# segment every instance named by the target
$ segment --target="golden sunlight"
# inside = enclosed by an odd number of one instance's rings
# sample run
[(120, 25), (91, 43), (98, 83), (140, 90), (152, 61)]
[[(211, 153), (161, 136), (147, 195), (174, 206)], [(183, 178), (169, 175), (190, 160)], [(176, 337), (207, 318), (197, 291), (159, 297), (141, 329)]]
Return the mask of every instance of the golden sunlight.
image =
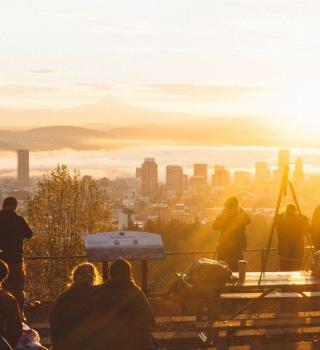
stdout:
[(320, 125), (320, 119), (319, 88), (318, 83), (314, 81), (309, 81), (308, 84), (299, 83), (297, 87), (288, 87), (281, 95), (278, 101), (277, 110), (285, 117), (286, 127), (295, 131), (297, 130), (306, 136), (318, 133)]

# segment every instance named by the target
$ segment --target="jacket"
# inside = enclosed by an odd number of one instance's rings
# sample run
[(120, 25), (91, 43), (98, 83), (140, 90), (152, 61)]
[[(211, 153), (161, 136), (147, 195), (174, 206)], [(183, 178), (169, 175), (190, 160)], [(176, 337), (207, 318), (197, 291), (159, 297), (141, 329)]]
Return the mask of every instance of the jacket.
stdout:
[(33, 233), (29, 226), (23, 217), (19, 215), (14, 212), (7, 210), (0, 210), (0, 258), (9, 264), (21, 263), (23, 259), (23, 240), (27, 238), (32, 238)]

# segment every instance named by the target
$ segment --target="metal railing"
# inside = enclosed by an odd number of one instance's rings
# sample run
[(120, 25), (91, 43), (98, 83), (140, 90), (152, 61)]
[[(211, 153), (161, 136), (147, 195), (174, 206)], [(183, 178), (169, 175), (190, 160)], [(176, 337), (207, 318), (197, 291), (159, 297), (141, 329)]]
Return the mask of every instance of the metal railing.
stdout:
[[(25, 257), (27, 268), (27, 294), (31, 300), (52, 300), (65, 289), (68, 281), (70, 271), (75, 264), (83, 261), (87, 261), (87, 255), (72, 255), (68, 256), (29, 256)], [(201, 250), (197, 251), (170, 251), (166, 252), (166, 259), (162, 260), (152, 261), (132, 262), (134, 275), (137, 281), (142, 287), (146, 293), (155, 294), (168, 290), (170, 286), (176, 279), (176, 272), (185, 271), (195, 258), (204, 257), (214, 258), (216, 254), (216, 250)], [(266, 248), (250, 248), (245, 251), (245, 257), (248, 261), (248, 271), (261, 271), (266, 252)], [(277, 248), (272, 248), (268, 266), (269, 271), (276, 271), (278, 268), (278, 256), (274, 254), (278, 252)], [(312, 256), (310, 253), (312, 246), (306, 246), (305, 263), (305, 268), (309, 269)], [(109, 263), (105, 262), (97, 265), (106, 280), (108, 277), (108, 271)]]
[[(69, 256), (28, 256), (24, 258), (27, 260), (73, 260), (86, 259), (88, 255), (71, 255)], [(193, 255), (210, 254), (214, 255), (216, 254), (216, 250), (201, 250), (197, 251), (191, 251), (165, 252), (166, 257), (167, 256), (184, 255)], [(245, 253), (256, 252), (261, 252), (267, 250), (264, 248), (249, 248), (251, 249), (246, 249)], [(277, 251), (277, 248), (271, 248), (270, 251)], [(312, 248), (308, 246), (304, 248), (307, 249)]]

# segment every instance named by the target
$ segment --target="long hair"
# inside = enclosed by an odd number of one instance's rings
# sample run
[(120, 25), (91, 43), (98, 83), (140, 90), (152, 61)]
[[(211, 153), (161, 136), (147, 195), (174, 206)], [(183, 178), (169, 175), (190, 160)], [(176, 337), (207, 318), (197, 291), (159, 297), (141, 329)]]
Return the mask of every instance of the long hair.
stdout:
[(78, 285), (92, 286), (97, 285), (102, 283), (102, 278), (99, 272), (95, 266), (96, 265), (94, 265), (90, 263), (82, 263), (73, 268), (73, 269), (70, 276), (70, 282), (68, 285), (69, 289), (71, 287), (80, 286)]

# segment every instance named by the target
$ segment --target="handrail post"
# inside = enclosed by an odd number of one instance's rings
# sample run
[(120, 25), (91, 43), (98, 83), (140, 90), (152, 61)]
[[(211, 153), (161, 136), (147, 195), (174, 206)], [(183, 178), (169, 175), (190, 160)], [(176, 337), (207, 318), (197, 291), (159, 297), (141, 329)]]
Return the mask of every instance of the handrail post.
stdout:
[(142, 289), (147, 297), (148, 295), (148, 261), (146, 260), (142, 260), (141, 265), (141, 281)]

